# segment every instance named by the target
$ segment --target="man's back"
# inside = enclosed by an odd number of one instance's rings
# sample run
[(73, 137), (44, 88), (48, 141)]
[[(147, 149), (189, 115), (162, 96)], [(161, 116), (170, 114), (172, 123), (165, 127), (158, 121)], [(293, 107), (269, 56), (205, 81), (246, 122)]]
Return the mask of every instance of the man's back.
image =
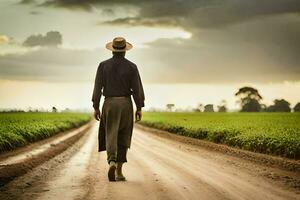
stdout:
[(134, 100), (138, 111), (144, 106), (144, 92), (141, 80), (137, 66), (132, 62), (128, 60), (121, 54), (115, 53), (113, 57), (100, 63), (97, 71), (93, 96), (94, 108), (98, 108), (100, 100), (102, 93), (106, 97), (115, 97), (128, 96), (133, 95)]
[(99, 64), (102, 69), (101, 69), (103, 77), (103, 95), (106, 96), (110, 97), (117, 96), (128, 96), (132, 95), (132, 83), (131, 83), (134, 78), (135, 74), (137, 73), (137, 69), (136, 65), (128, 60), (124, 57), (122, 56), (118, 56), (114, 55), (113, 57)]

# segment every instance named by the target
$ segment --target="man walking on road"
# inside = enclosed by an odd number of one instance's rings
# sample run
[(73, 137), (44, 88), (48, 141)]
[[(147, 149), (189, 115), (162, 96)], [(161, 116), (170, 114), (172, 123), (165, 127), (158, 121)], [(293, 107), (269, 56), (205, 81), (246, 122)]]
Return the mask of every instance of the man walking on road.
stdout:
[[(113, 42), (106, 43), (106, 48), (112, 51), (113, 57), (100, 63), (96, 75), (92, 99), (94, 110), (94, 116), (96, 120), (100, 121), (99, 132), (98, 136), (99, 142), (99, 151), (107, 150), (107, 160), (109, 165), (108, 176), (109, 181), (119, 181), (126, 180), (122, 173), (122, 166), (124, 162), (127, 162), (127, 149), (130, 148), (133, 128), (133, 107), (131, 99), (131, 94), (136, 105), (135, 120), (140, 121), (142, 117), (142, 107), (144, 107), (144, 92), (137, 66), (132, 62), (125, 58), (125, 53), (133, 47), (122, 37), (113, 38)], [(101, 113), (99, 109), (100, 101), (102, 94), (105, 98)]]

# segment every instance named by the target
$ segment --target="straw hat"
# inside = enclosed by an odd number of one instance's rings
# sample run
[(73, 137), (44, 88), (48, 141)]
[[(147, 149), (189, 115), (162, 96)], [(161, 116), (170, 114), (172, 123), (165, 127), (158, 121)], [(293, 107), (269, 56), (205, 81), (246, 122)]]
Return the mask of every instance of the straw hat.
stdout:
[(106, 46), (107, 49), (112, 51), (115, 52), (123, 52), (131, 49), (132, 47), (132, 45), (130, 43), (126, 42), (125, 38), (121, 37), (118, 37), (114, 38), (112, 42), (107, 43)]

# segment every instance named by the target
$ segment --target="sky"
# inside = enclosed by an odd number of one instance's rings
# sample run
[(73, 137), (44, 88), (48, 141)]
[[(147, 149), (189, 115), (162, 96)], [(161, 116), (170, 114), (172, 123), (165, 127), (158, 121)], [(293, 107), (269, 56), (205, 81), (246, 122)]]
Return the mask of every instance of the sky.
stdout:
[(174, 103), (177, 108), (190, 109), (201, 103), (219, 105), (224, 98), (230, 109), (239, 109), (234, 94), (242, 85), (256, 87), (263, 97), (263, 103), (270, 105), (275, 98), (284, 98), (294, 105), (300, 101), (300, 25), (300, 0), (167, 0), (163, 1), (127, 0), (0, 0), (0, 108), (49, 108), (55, 106), (61, 109), (67, 108), (80, 108), (91, 109), (91, 96), (95, 74), (99, 62), (111, 57), (111, 52), (105, 49), (105, 44), (117, 36), (123, 36), (135, 47), (126, 53), (126, 57), (137, 64), (144, 84), (146, 100), (144, 109), (164, 108), (167, 103)]

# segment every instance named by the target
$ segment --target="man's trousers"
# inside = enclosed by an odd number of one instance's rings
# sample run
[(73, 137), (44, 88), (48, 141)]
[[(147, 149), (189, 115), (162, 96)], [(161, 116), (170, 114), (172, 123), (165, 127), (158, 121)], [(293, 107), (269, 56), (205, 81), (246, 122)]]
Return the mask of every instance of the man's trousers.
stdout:
[(130, 97), (106, 97), (102, 109), (102, 113), (101, 118), (105, 132), (105, 139), (107, 155), (107, 160), (109, 164), (110, 161), (121, 162), (127, 162), (127, 150), (130, 146), (131, 142), (133, 127), (133, 107), (132, 102)]

